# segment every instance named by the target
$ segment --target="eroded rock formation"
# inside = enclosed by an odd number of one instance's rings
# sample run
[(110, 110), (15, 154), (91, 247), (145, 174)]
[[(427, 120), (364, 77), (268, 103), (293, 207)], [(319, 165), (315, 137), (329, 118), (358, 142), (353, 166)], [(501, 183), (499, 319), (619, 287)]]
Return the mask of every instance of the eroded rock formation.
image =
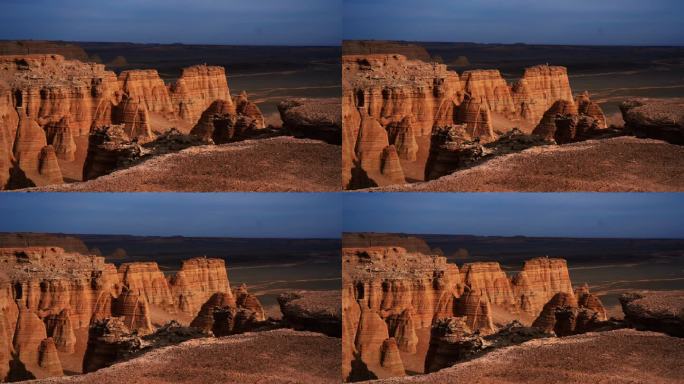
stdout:
[(118, 268), (118, 272), (121, 283), (130, 291), (144, 297), (149, 305), (158, 306), (168, 312), (173, 312), (175, 307), (175, 301), (172, 295), (167, 281), (164, 275), (159, 268), (156, 262), (136, 262), (132, 263), (123, 263)]
[(653, 138), (667, 141), (676, 144), (684, 144), (684, 126), (682, 122), (684, 118), (683, 112), (684, 108), (684, 99), (679, 98), (665, 99), (667, 100), (659, 99), (637, 98), (639, 99), (629, 99), (621, 104), (620, 108), (626, 128), (634, 132), (637, 136)]
[(180, 77), (177, 82), (169, 86), (170, 96), (179, 117), (187, 121), (196, 122), (204, 110), (215, 100), (225, 100), (232, 103), (224, 68), (222, 67), (202, 65), (197, 65), (186, 68), (184, 68)]
[(322, 140), (332, 144), (341, 144), (341, 104), (340, 100), (336, 98), (324, 99), (303, 99), (288, 99), (278, 104), (278, 109), (284, 128), (291, 132), (294, 136)]
[(341, 337), (342, 322), (341, 321), (341, 291), (298, 291), (281, 294), (278, 298), (278, 302), (283, 316), (283, 320), (293, 327), (294, 329), (314, 331), (323, 333), (329, 336)]
[(195, 258), (183, 261), (179, 271), (169, 279), (170, 288), (176, 302), (179, 310), (187, 314), (196, 315), (204, 303), (216, 292), (230, 293), (231, 292), (224, 260), (220, 259), (198, 258)]
[[(354, 380), (372, 377), (382, 378), (397, 375), (399, 364), (395, 361), (394, 344), (398, 350), (405, 370), (418, 371), (445, 366), (447, 359), (438, 357), (445, 351), (461, 346), (446, 341), (444, 332), (435, 338), (432, 362), (427, 363), (430, 327), (441, 319), (458, 318), (459, 328), (468, 330), (458, 334), (458, 340), (478, 346), (462, 347), (469, 354), (485, 349), (491, 344), (516, 343), (510, 340), (527, 340), (522, 335), (550, 335), (556, 324), (556, 309), (568, 303), (546, 303), (555, 298), (567, 298), (575, 308), (586, 312), (577, 313), (579, 320), (574, 323), (572, 332), (579, 333), (605, 319), (605, 311), (597, 297), (589, 293), (586, 287), (578, 288), (576, 295), (571, 284), (565, 260), (542, 257), (526, 261), (521, 271), (516, 276), (508, 276), (497, 262), (480, 262), (466, 263), (461, 268), (428, 250), (424, 253), (410, 252), (403, 248), (389, 245), (391, 236), (378, 234), (378, 241), (374, 243), (372, 233), (367, 240), (359, 234), (344, 234), (349, 240), (343, 240), (343, 295), (342, 299), (343, 375), (345, 379)], [(508, 328), (501, 326), (515, 319), (528, 325), (537, 317), (547, 322), (538, 329), (516, 330), (514, 337)], [(384, 360), (382, 350), (387, 350), (391, 360)], [(426, 366), (416, 366), (414, 361), (426, 361)], [(578, 298), (582, 301), (582, 307), (577, 306)]]
[(236, 97), (234, 101), (219, 99), (211, 103), (207, 109), (203, 111), (199, 120), (190, 133), (209, 143), (222, 144), (247, 138), (265, 127), (264, 119), (260, 111), (256, 105), (248, 100), (246, 94), (243, 93)]
[[(167, 86), (155, 70), (125, 70), (117, 77), (115, 73), (106, 70), (104, 65), (71, 60), (55, 54), (28, 54), (20, 56), (0, 56), (0, 187), (19, 188), (61, 182), (60, 164), (55, 158), (71, 163), (67, 169), (92, 168), (92, 158), (97, 151), (98, 140), (84, 140), (85, 136), (109, 126), (119, 126), (126, 136), (125, 143), (130, 145), (148, 142), (155, 138), (154, 131), (163, 132), (177, 125), (186, 129), (196, 124), (202, 113), (216, 100), (224, 100), (238, 112), (233, 125), (239, 131), (264, 128), (264, 121), (258, 107), (243, 94), (232, 98), (229, 92), (225, 71), (222, 67), (201, 65), (185, 68), (178, 81)], [(84, 169), (84, 174), (92, 176), (101, 174)], [(87, 153), (91, 159), (87, 162), (80, 153)], [(106, 150), (102, 157), (111, 156)]]
[(626, 293), (620, 297), (620, 302), (626, 319), (638, 329), (662, 332), (678, 337), (684, 337), (684, 292), (680, 291), (657, 292), (653, 291), (643, 291)]
[[(14, 248), (0, 247), (0, 264), (4, 266), (0, 278), (0, 372), (11, 379), (60, 375), (62, 371), (95, 370), (118, 359), (122, 350), (130, 350), (133, 344), (139, 349), (148, 347), (147, 338), (160, 333), (154, 329), (162, 321), (153, 321), (155, 317), (166, 320), (179, 313), (194, 316), (201, 305), (210, 297), (218, 296), (228, 298), (218, 301), (236, 304), (235, 328), (241, 331), (248, 330), (250, 326), (265, 319), (264, 311), (257, 298), (242, 287), (231, 293), (224, 260), (199, 258), (187, 260), (176, 275), (167, 280), (154, 262), (124, 263), (118, 268), (105, 262), (103, 257), (66, 251), (55, 246), (24, 246)], [(29, 239), (8, 239), (10, 245), (31, 240)], [(51, 243), (49, 238), (40, 238), (36, 242)]]
[[(442, 64), (412, 60), (398, 54), (351, 54), (343, 56), (343, 99), (342, 106), (343, 138), (354, 150), (345, 155), (345, 187), (351, 189), (395, 184), (399, 178), (384, 177), (377, 163), (381, 152), (391, 144), (395, 145), (404, 173), (416, 177), (435, 178), (469, 164), (469, 159), (483, 154), (471, 154), (473, 146), (493, 142), (503, 133), (517, 127), (528, 133), (537, 126), (535, 133), (562, 143), (584, 140), (593, 132), (606, 127), (606, 119), (598, 104), (591, 101), (586, 92), (573, 99), (566, 68), (544, 65), (527, 68), (521, 79), (513, 84), (508, 84), (498, 70), (471, 70), (459, 75)], [(434, 133), (440, 130), (446, 132), (459, 130), (458, 139), (434, 141)], [(573, 122), (557, 123), (555, 118), (573, 116)], [(424, 174), (416, 174), (415, 169), (424, 169)], [(381, 129), (390, 134), (386, 141)], [(556, 136), (556, 125), (563, 127)], [(398, 175), (398, 170), (393, 166), (393, 174)]]

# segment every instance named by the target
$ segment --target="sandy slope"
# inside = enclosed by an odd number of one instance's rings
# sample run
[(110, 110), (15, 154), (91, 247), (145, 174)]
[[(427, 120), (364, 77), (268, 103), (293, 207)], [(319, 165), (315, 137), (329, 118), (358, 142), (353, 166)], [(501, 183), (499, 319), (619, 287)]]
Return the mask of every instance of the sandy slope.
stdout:
[(297, 139), (290, 137), (277, 137), (268, 139), (251, 140), (216, 146), (192, 147), (179, 152), (155, 157), (140, 164), (87, 182), (48, 186), (28, 189), (30, 191), (101, 191), (105, 192), (166, 191), (207, 192), (234, 191), (336, 191), (340, 189), (341, 181), (341, 147), (315, 140)]
[(114, 365), (90, 374), (33, 381), (39, 383), (84, 383), (117, 384), (127, 383), (150, 384), (172, 383), (176, 384), (191, 383), (275, 383), (332, 383), (339, 382), (341, 369), (341, 339), (328, 337), (321, 334), (282, 329), (271, 331), (250, 333), (222, 338), (208, 338), (191, 340), (178, 345), (159, 349), (132, 360)]
[(568, 145), (535, 147), (518, 153), (498, 157), (478, 166), (457, 172), (432, 181), (370, 189), (374, 191), (408, 191), (412, 192), (427, 191), (470, 191), (474, 192), (497, 191), (528, 191), (549, 192), (574, 191), (684, 191), (684, 147), (667, 143), (663, 141), (630, 137), (618, 137), (609, 139), (587, 141)]
[(684, 357), (684, 339), (671, 337), (660, 333), (626, 330), (592, 333), (564, 338), (551, 338), (534, 340), (520, 345), (501, 349), (469, 362), (464, 363), (427, 375), (379, 380), (373, 382), (384, 383), (459, 383), (500, 384), (527, 383), (532, 384), (561, 383), (603, 383), (607, 384), (634, 383), (680, 383), (684, 373), (684, 366), (680, 363)]

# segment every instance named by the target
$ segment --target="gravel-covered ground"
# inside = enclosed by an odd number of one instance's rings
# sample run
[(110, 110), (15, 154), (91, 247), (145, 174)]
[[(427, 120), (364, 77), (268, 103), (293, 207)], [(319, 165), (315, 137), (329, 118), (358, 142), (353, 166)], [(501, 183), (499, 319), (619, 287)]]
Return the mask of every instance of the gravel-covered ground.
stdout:
[(229, 383), (253, 384), (260, 383), (299, 383), (324, 384), (340, 382), (341, 367), (341, 342), (339, 338), (328, 337), (321, 334), (281, 329), (272, 331), (250, 333), (222, 338), (208, 338), (191, 340), (178, 345), (159, 349), (132, 360), (114, 365), (89, 374), (34, 381), (38, 383), (88, 383), (111, 384), (134, 383), (140, 384)]
[(192, 147), (176, 153), (158, 156), (133, 167), (117, 171), (90, 181), (27, 189), (30, 191), (99, 192), (155, 192), (159, 191), (206, 192), (238, 191), (283, 192), (291, 191), (304, 192), (337, 191), (341, 189), (341, 147), (325, 143), (321, 141), (288, 137), (278, 137), (267, 139), (251, 140), (216, 146), (206, 146)]
[(593, 140), (559, 146), (548, 146), (536, 147), (517, 153), (495, 158), (473, 168), (462, 170), (432, 181), (412, 184), (397, 185), (371, 189), (373, 191), (446, 192), (451, 191), (474, 192), (520, 191), (543, 192), (582, 191), (590, 192), (647, 191), (684, 191), (684, 146), (670, 144), (663, 141), (630, 137), (618, 137), (609, 139)]
[(659, 333), (623, 329), (614, 331), (586, 334), (563, 338), (547, 338), (530, 341), (520, 345), (501, 349), (474, 360), (453, 366), (431, 374), (373, 381), (379, 383), (464, 383), (492, 384), (603, 383), (607, 384), (638, 383), (657, 383), (670, 384), (681, 383), (684, 376), (684, 367), (681, 363), (684, 358), (684, 339), (672, 337)]

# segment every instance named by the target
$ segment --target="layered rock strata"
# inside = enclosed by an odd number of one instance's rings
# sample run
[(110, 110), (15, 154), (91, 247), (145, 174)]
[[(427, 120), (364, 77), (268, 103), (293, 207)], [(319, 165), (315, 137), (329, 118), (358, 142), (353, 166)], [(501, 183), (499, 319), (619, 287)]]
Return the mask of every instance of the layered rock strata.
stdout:
[(170, 290), (180, 311), (194, 316), (205, 302), (216, 292), (222, 292), (228, 294), (231, 292), (224, 260), (220, 259), (198, 258), (195, 258), (183, 261), (179, 271), (169, 279)]
[[(127, 70), (117, 74), (106, 70), (104, 65), (71, 60), (55, 54), (31, 54), (20, 56), (1, 56), (0, 64), (0, 187), (16, 188), (45, 185), (56, 181), (60, 164), (53, 160), (48, 144), (53, 146), (56, 157), (65, 162), (76, 162), (75, 167), (83, 166), (83, 157), (77, 158), (76, 153), (86, 153), (86, 148), (78, 148), (86, 141), (77, 139), (106, 126), (120, 126), (130, 142), (143, 143), (155, 139), (154, 131), (162, 132), (177, 124), (184, 127), (195, 125), (203, 112), (216, 100), (224, 100), (236, 108), (237, 117), (234, 125), (240, 130), (264, 128), (264, 120), (257, 106), (248, 100), (245, 93), (231, 98), (224, 68), (202, 65), (185, 68), (176, 82), (167, 86), (155, 70)], [(87, 149), (91, 153), (91, 147), (99, 144), (91, 142)]]
[[(388, 377), (396, 374), (397, 362), (392, 362), (389, 369), (383, 364), (382, 347), (386, 340), (393, 339), (387, 346), (396, 344), (404, 365), (408, 370), (407, 362), (418, 360), (426, 356), (427, 350), (418, 346), (428, 344), (427, 330), (438, 320), (457, 317), (470, 334), (476, 334), (481, 338), (498, 332), (500, 325), (514, 318), (530, 324), (535, 317), (546, 317), (544, 305), (559, 294), (578, 304), (571, 284), (565, 260), (544, 257), (528, 260), (517, 275), (509, 277), (496, 262), (465, 263), (461, 268), (446, 262), (446, 258), (432, 254), (410, 252), (403, 248), (387, 246), (346, 247), (360, 244), (359, 234), (345, 243), (343, 239), (343, 295), (342, 299), (343, 377), (349, 381), (373, 377)], [(577, 297), (604, 321), (605, 312), (597, 298), (583, 288), (578, 290)], [(545, 329), (540, 332), (548, 335)]]
[[(606, 120), (599, 106), (590, 100), (586, 92), (573, 99), (566, 68), (544, 65), (527, 68), (521, 79), (509, 85), (497, 70), (470, 70), (460, 75), (447, 69), (445, 65), (409, 59), (397, 54), (343, 55), (343, 96), (342, 109), (343, 139), (352, 149), (343, 156), (344, 176), (344, 187), (350, 189), (397, 184), (398, 177), (389, 178), (384, 176), (377, 160), (388, 146), (394, 145), (405, 169), (422, 168), (433, 178), (462, 166), (471, 142), (484, 144), (495, 141), (502, 133), (519, 126), (529, 134), (536, 125), (539, 134), (562, 143), (581, 140), (596, 130), (606, 128)], [(456, 127), (461, 131), (460, 140), (450, 140), (451, 145), (440, 150), (428, 139), (438, 129), (449, 130)], [(574, 116), (574, 124), (566, 123), (556, 136), (557, 116)], [(422, 155), (417, 153), (430, 153), (431, 160)], [(389, 133), (387, 139), (381, 132), (381, 128)], [(437, 154), (441, 154), (441, 159), (433, 159)], [(392, 171), (396, 176), (398, 172), (394, 166)], [(449, 165), (435, 166), (435, 162)]]
[[(236, 323), (240, 329), (248, 329), (251, 324), (265, 320), (264, 310), (258, 300), (242, 287), (231, 293), (224, 260), (200, 258), (186, 260), (178, 273), (167, 280), (155, 263), (125, 263), (118, 268), (105, 262), (103, 257), (71, 252), (53, 246), (0, 248), (0, 264), (4, 265), (0, 278), (0, 372), (11, 379), (34, 377), (40, 378), (60, 374), (61, 370), (81, 371), (80, 361), (88, 371), (113, 361), (112, 352), (123, 338), (129, 340), (131, 335), (138, 338), (155, 333), (155, 316), (167, 319), (179, 313), (195, 317), (201, 305), (214, 295), (222, 295), (237, 305)], [(48, 238), (39, 241), (51, 242)]]
[(225, 100), (232, 103), (224, 68), (222, 67), (202, 65), (196, 65), (182, 69), (182, 73), (177, 82), (169, 86), (169, 92), (175, 110), (178, 114), (180, 118), (187, 121), (196, 122), (204, 110), (215, 100)]

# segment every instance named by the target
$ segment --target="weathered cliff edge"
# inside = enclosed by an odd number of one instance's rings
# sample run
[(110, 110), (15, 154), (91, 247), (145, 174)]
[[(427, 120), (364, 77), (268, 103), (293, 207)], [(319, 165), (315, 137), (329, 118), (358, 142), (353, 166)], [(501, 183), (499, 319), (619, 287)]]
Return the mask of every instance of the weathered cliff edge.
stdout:
[(179, 271), (167, 279), (155, 262), (135, 263), (124, 263), (117, 268), (105, 262), (103, 257), (69, 252), (57, 247), (23, 247), (19, 248), (0, 248), (0, 263), (3, 267), (0, 277), (0, 370), (0, 376), (11, 381), (60, 375), (66, 370), (74, 372), (97, 369), (116, 360), (119, 353), (130, 346), (130, 342), (140, 344), (139, 337), (156, 334), (157, 327), (171, 318), (189, 320), (198, 315), (214, 295), (221, 294), (227, 299), (219, 306), (230, 318), (222, 317), (222, 330), (232, 333), (248, 330), (251, 325), (266, 320), (260, 302), (243, 287), (231, 291), (224, 262), (220, 259), (195, 258), (184, 261)]
[[(246, 93), (231, 97), (224, 68), (215, 66), (199, 65), (185, 68), (176, 82), (166, 85), (155, 70), (126, 70), (117, 75), (100, 64), (69, 60), (53, 54), (14, 56), (0, 56), (0, 187), (13, 188), (61, 183), (65, 175), (73, 179), (98, 177), (101, 173), (91, 171), (98, 161), (117, 155), (115, 145), (81, 139), (94, 132), (115, 127), (121, 131), (119, 135), (128, 145), (153, 141), (159, 133), (175, 127), (184, 132), (194, 131), (194, 135), (217, 143), (231, 140), (246, 131), (264, 129), (264, 122), (258, 107), (247, 99)], [(223, 106), (219, 111), (210, 107), (218, 102)], [(82, 175), (77, 172), (84, 167), (84, 163), (88, 164)]]
[[(385, 377), (403, 375), (407, 368), (404, 361), (411, 365), (411, 371), (423, 370), (415, 366), (424, 362), (430, 337), (426, 332), (438, 319), (461, 318), (468, 334), (491, 335), (515, 318), (529, 326), (539, 316), (539, 327), (555, 331), (555, 318), (549, 319), (547, 313), (560, 306), (553, 301), (559, 293), (573, 300), (573, 310), (588, 310), (598, 313), (596, 321), (607, 320), (600, 301), (586, 290), (576, 292), (571, 285), (566, 260), (541, 257), (528, 260), (520, 273), (509, 278), (497, 262), (482, 262), (466, 263), (461, 267), (447, 262), (445, 257), (408, 251), (404, 248), (387, 246), (361, 248), (343, 248), (343, 379), (354, 380), (371, 377)], [(568, 332), (574, 332), (574, 323)]]
[[(343, 187), (349, 189), (387, 186), (437, 178), (467, 167), (484, 157), (498, 156), (545, 144), (563, 144), (627, 134), (632, 131), (608, 127), (605, 116), (599, 105), (591, 100), (588, 93), (572, 94), (566, 67), (542, 65), (527, 68), (517, 82), (509, 85), (498, 70), (472, 70), (459, 73), (447, 70), (446, 65), (409, 59), (398, 54), (343, 55)], [(658, 134), (671, 136), (673, 122), (668, 120), (668, 127), (642, 130), (649, 137), (658, 138)], [(675, 121), (676, 132), (681, 130)]]

